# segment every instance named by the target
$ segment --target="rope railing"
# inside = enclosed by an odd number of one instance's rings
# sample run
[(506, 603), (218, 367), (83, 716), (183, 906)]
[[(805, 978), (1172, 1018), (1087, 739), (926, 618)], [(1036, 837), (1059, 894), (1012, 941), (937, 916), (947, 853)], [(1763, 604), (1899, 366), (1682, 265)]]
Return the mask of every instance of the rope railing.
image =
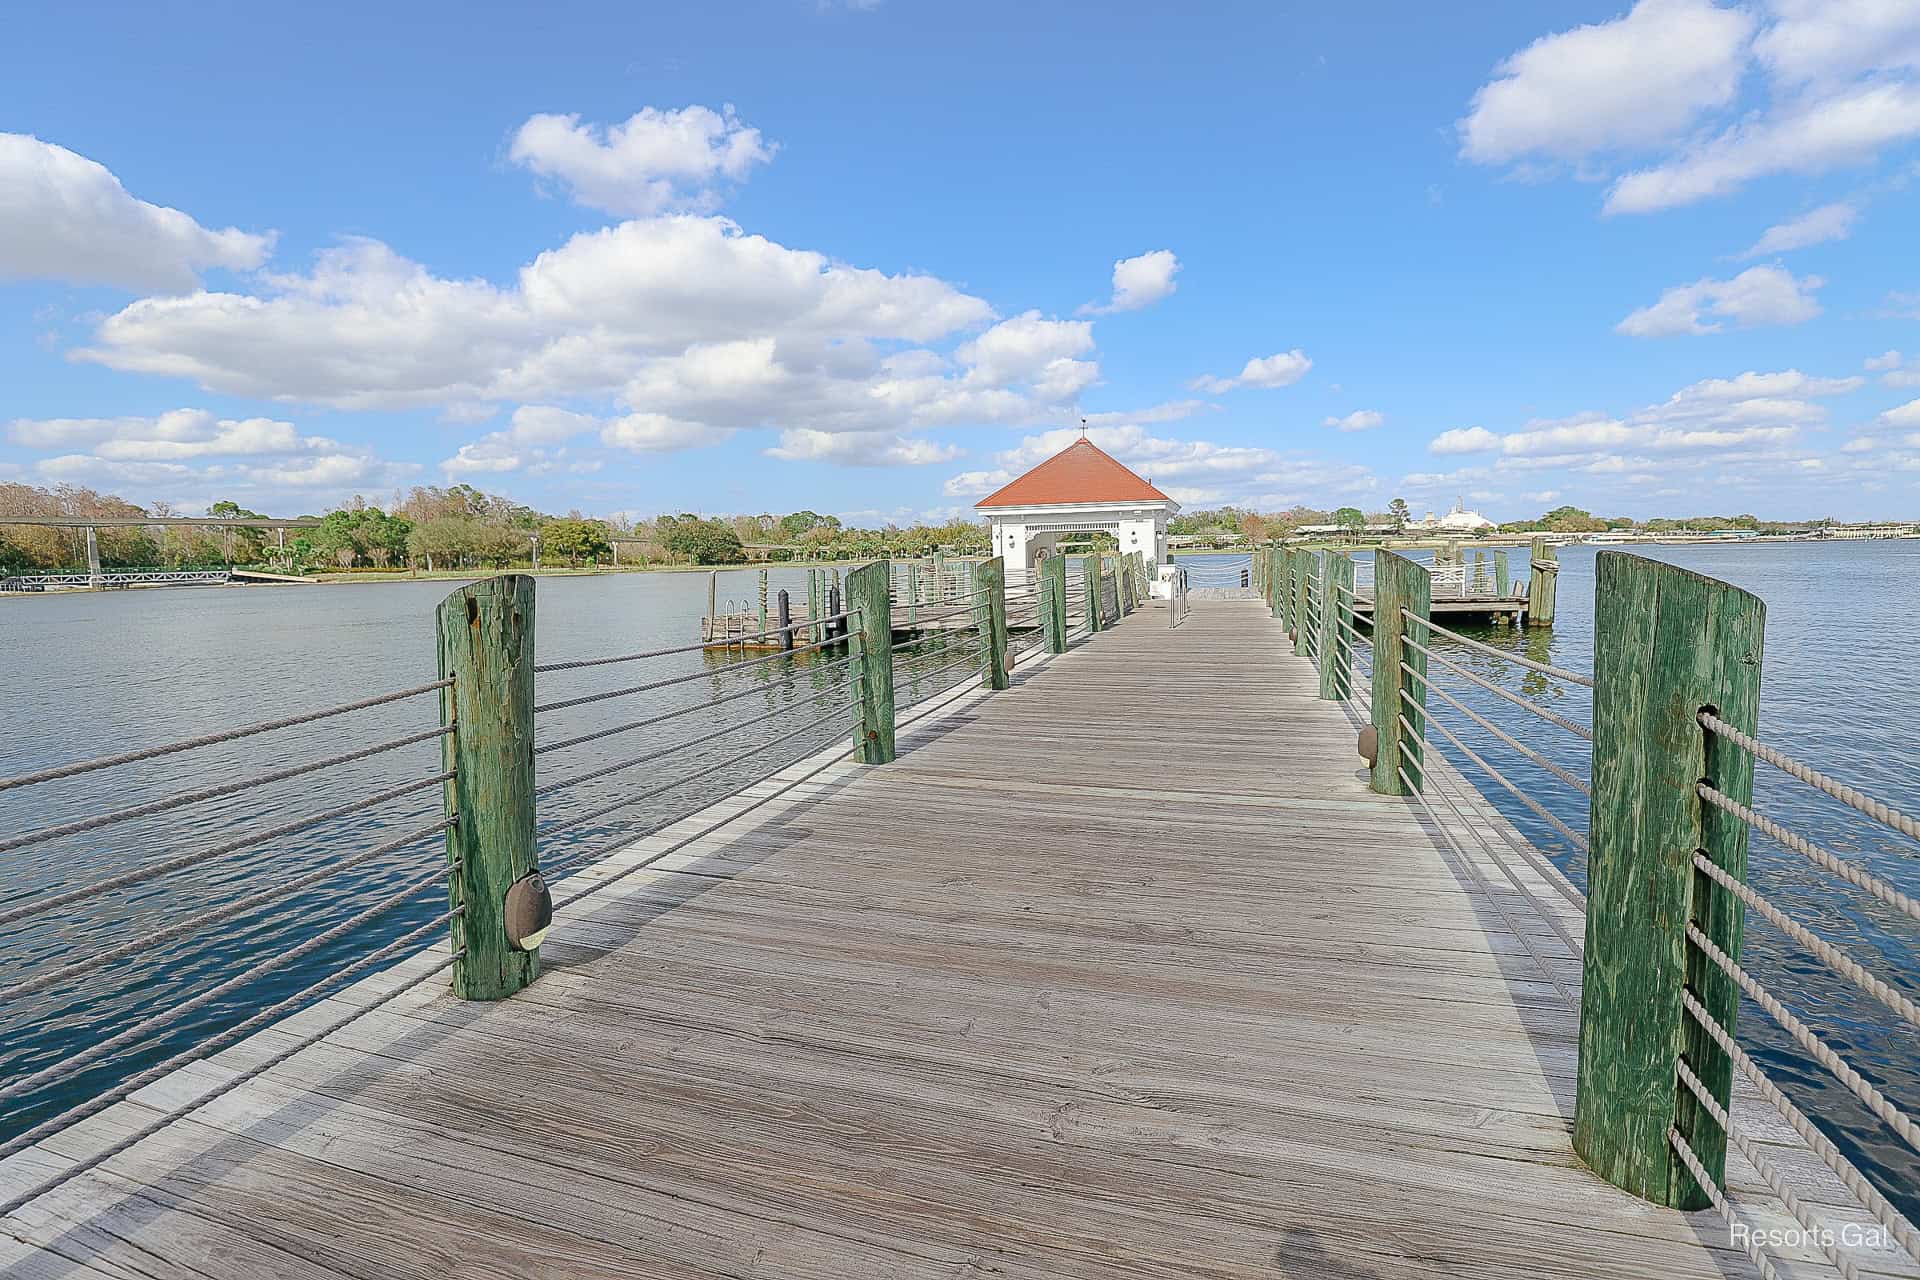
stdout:
[(276, 730), (310, 723), (403, 700), (446, 688), (452, 683), (444, 679), (327, 708), (202, 735), (172, 743), (108, 755), (0, 779), (0, 791), (51, 781), (227, 742)]
[(1545, 721), (1568, 731), (1589, 743), (1593, 741), (1592, 730), (1544, 708), (1532, 701), (1476, 674), (1410, 637), (1405, 637), (1403, 643), (1426, 657), (1430, 663), (1437, 663), (1447, 670), (1525, 710)]

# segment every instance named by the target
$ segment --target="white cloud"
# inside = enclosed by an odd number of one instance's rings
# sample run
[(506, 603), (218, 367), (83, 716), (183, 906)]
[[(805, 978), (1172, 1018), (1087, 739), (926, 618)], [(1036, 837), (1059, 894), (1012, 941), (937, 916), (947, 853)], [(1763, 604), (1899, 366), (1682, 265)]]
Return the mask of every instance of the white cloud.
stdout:
[(1329, 416), (1323, 420), (1323, 425), (1335, 428), (1342, 432), (1359, 432), (1379, 427), (1385, 422), (1384, 415), (1374, 410), (1357, 410), (1342, 417)]
[(1641, 0), (1624, 17), (1543, 37), (1502, 63), (1495, 78), (1476, 93), (1468, 116), (1460, 122), (1463, 155), (1479, 163), (1505, 163), (1531, 155), (1574, 161), (1596, 153), (1663, 143), (1679, 135), (1709, 110), (1730, 103), (1737, 93), (1753, 19), (1742, 10), (1721, 8), (1705, 0)]
[(635, 452), (648, 453), (672, 452), (722, 443), (732, 436), (733, 430), (680, 420), (656, 413), (632, 413), (610, 422), (602, 431), (601, 438), (605, 444)]
[(1164, 403), (1137, 410), (1092, 413), (1085, 416), (1085, 422), (1092, 426), (1162, 423), (1183, 420), (1208, 407), (1208, 401), (1189, 399)]
[(1890, 425), (1898, 427), (1920, 426), (1920, 399), (1916, 399), (1884, 412), (1881, 416), (1882, 420)]
[(1902, 353), (1897, 350), (1890, 350), (1877, 357), (1871, 357), (1863, 361), (1863, 368), (1872, 371), (1887, 371), (1898, 369), (1903, 361)]
[(969, 380), (991, 387), (1005, 387), (1040, 378), (1059, 361), (1083, 355), (1093, 349), (1092, 322), (1047, 320), (1035, 309), (994, 325), (977, 338), (958, 347), (955, 358), (972, 367)]
[(1887, 81), (1870, 81), (1827, 97), (1792, 104), (1775, 113), (1737, 124), (1668, 162), (1622, 175), (1610, 190), (1604, 209), (1610, 213), (1652, 213), (1727, 194), (1757, 178), (1779, 173), (1811, 174), (1870, 161), (1886, 146), (1920, 137), (1920, 85)]
[(273, 235), (203, 227), (186, 213), (133, 198), (109, 169), (67, 149), (26, 135), (0, 132), (0, 279), (44, 279), (145, 291), (187, 291), (196, 287), (201, 273), (211, 268), (246, 270), (261, 266), (271, 250)]
[(1429, 452), (1443, 455), (1482, 452), (1499, 447), (1500, 437), (1482, 427), (1475, 426), (1470, 428), (1458, 428), (1446, 430), (1434, 438), (1429, 445)]
[[(1820, 307), (1811, 294), (1825, 283), (1819, 276), (1796, 277), (1780, 267), (1755, 266), (1726, 281), (1707, 279), (1667, 289), (1656, 303), (1632, 312), (1616, 326), (1616, 332), (1632, 337), (1651, 337), (1719, 332), (1727, 321), (1740, 328), (1801, 323), (1820, 314)], [(1716, 319), (1703, 319), (1703, 313)]]
[(1920, 9), (1899, 0), (1768, 0), (1777, 20), (1753, 42), (1756, 55), (1776, 79), (1789, 86), (1831, 83), (1864, 72), (1883, 69), (1920, 67)]
[(564, 183), (577, 203), (619, 215), (649, 215), (672, 210), (709, 210), (718, 204), (717, 182), (744, 180), (754, 166), (769, 161), (775, 149), (757, 130), (740, 123), (730, 105), (722, 113), (697, 105), (673, 111), (646, 107), (623, 123), (603, 126), (582, 123), (578, 115), (536, 114), (519, 127), (510, 143), (509, 158), (538, 175)]
[(595, 417), (550, 406), (528, 405), (516, 408), (507, 430), (491, 433), (461, 447), (440, 465), (450, 474), (475, 472), (498, 474), (520, 471), (538, 475), (564, 464), (565, 451), (551, 448), (602, 427)]
[(923, 439), (912, 439), (895, 432), (827, 432), (804, 429), (782, 431), (780, 444), (764, 451), (770, 456), (791, 461), (815, 461), (864, 466), (915, 466), (948, 462), (962, 455), (960, 448)]
[(1768, 228), (1754, 245), (1740, 256), (1750, 258), (1780, 253), (1847, 238), (1858, 218), (1858, 209), (1849, 202), (1837, 202), (1818, 207), (1799, 217)]
[(1312, 368), (1312, 361), (1299, 348), (1267, 357), (1249, 359), (1238, 375), (1230, 377), (1208, 375), (1197, 378), (1189, 384), (1193, 389), (1213, 394), (1223, 393), (1240, 387), (1279, 388), (1298, 382)]
[(1112, 298), (1106, 305), (1088, 303), (1080, 309), (1083, 314), (1111, 313), (1143, 309), (1171, 295), (1177, 288), (1175, 277), (1181, 266), (1173, 251), (1162, 249), (1115, 262), (1112, 277)]
[(998, 469), (969, 471), (956, 474), (945, 482), (943, 490), (946, 495), (952, 497), (978, 497), (987, 495), (1008, 483), (1014, 478), (1014, 472), (1002, 468)]
[(160, 497), (196, 509), (226, 497), (252, 506), (309, 509), (322, 501), (346, 496), (354, 490), (384, 488), (411, 476), (416, 467), (381, 460), (371, 453), (322, 436), (304, 434), (292, 423), (264, 418), (222, 419), (202, 409), (178, 409), (151, 416), (81, 419), (17, 419), (6, 426), (8, 441), (27, 449), (61, 451), (32, 465), (42, 480), (132, 491), (144, 502)]

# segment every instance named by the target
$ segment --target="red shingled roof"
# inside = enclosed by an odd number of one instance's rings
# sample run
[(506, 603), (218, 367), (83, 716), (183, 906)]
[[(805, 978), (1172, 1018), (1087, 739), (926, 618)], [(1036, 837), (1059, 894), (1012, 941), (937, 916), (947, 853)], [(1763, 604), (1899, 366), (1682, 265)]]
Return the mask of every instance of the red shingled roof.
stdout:
[(973, 505), (977, 508), (1107, 502), (1170, 501), (1165, 494), (1083, 437), (1070, 446)]

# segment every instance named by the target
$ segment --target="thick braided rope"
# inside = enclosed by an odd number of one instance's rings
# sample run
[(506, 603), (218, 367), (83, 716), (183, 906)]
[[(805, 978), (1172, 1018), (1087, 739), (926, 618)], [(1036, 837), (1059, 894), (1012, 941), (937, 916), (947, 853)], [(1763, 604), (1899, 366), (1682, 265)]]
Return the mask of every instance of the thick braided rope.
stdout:
[(172, 743), (73, 763), (0, 780), (0, 791), (53, 780), (215, 744), (270, 731), (312, 722), (405, 699), (451, 686), (451, 679), (442, 680), (321, 710), (245, 726)]
[[(1421, 653), (1448, 670), (1551, 723), (1563, 728), (1590, 743), (1594, 740), (1591, 729), (1565, 718), (1466, 669), (1435, 653), (1409, 636), (1402, 636), (1403, 643)], [(1417, 616), (1408, 614), (1417, 621)]]
[[(1529, 936), (1519, 928), (1464, 846), (1458, 846), (1462, 861), (1479, 886), (1483, 896), (1495, 909), (1510, 932), (1518, 940), (1544, 976), (1571, 1009), (1579, 1009), (1579, 999), (1563, 983), (1555, 971), (1535, 948)], [(1437, 826), (1446, 829), (1423, 791), (1412, 782), (1404, 768), (1398, 768), (1399, 777)]]
[[(453, 965), (464, 953), (464, 948), (388, 993), (282, 1050), (98, 1152), (91, 1155), (0, 1204), (0, 1218), (130, 1148), (202, 1106), (247, 1083)], [(389, 954), (401, 944), (410, 942), (426, 930), (442, 925), (456, 912), (450, 912), (327, 979), (198, 1046), (163, 1063), (113, 1091), (26, 1133), (0, 1149), (0, 1158), (35, 1140), (50, 1126), (58, 1128), (95, 1114), (146, 1084), (201, 1057), (294, 1008), (320, 986), (330, 984)]]
[(1681, 995), (1684, 1007), (1763, 1097), (1834, 1173), (1862, 1207), (1878, 1220), (1916, 1261), (1920, 1261), (1920, 1234), (1837, 1149), (1837, 1148), (1772, 1081), (1690, 991), (1683, 989)]
[(1419, 680), (1426, 690), (1435, 694), (1506, 744), (1558, 778), (1564, 783), (1584, 796), (1591, 797), (1591, 789), (1588, 783), (1521, 742), (1467, 705), (1430, 681), (1424, 673), (1418, 671), (1402, 660), (1401, 670)]
[(1711, 804), (1741, 819), (1785, 847), (1806, 857), (1811, 861), (1914, 919), (1920, 920), (1920, 902), (1896, 889), (1868, 872), (1812, 843), (1703, 782), (1695, 784), (1697, 793)]
[(1698, 712), (1699, 724), (1765, 762), (1864, 814), (1912, 838), (1920, 839), (1920, 822), (1865, 794), (1770, 748), (1707, 711)]
[(1594, 687), (1594, 678), (1576, 672), (1536, 661), (1465, 636), (1433, 622), (1429, 619), (1422, 619), (1424, 623), (1432, 632), (1446, 636), (1462, 644), (1537, 672), (1589, 688)]
[[(1438, 730), (1454, 745), (1491, 777), (1522, 801), (1540, 818), (1558, 831), (1583, 852), (1589, 851), (1589, 843), (1586, 837), (1575, 831), (1482, 758), (1479, 754), (1469, 747), (1442, 722), (1429, 715), (1425, 722)], [(1404, 699), (1407, 691), (1401, 690)]]
[(451, 828), (458, 818), (437, 821), (344, 859), (185, 919), (163, 929), (146, 932), (124, 944), (87, 955), (0, 988), (0, 1002), (12, 1000), (57, 984), (63, 980), (152, 948), (158, 944), (197, 933), (210, 928), (227, 926), (248, 912), (278, 900), (424, 838)]
[(1920, 1151), (1920, 1131), (1906, 1114), (1865, 1079), (1696, 926), (1690, 922), (1686, 927), (1686, 936), (1717, 966), (1730, 977), (1810, 1054), (1871, 1111), (1912, 1147)]
[(365, 759), (378, 754), (450, 735), (455, 726), (448, 724), (345, 753), (193, 791), (180, 793), (147, 803), (43, 828), (0, 842), (1, 853), (206, 801)]
[[(1668, 1135), (1669, 1143), (1680, 1157), (1699, 1186), (1705, 1190), (1714, 1206), (1721, 1214), (1730, 1228), (1736, 1223), (1736, 1215), (1720, 1188), (1707, 1172), (1692, 1149), (1676, 1129), (1670, 1128)], [(1745, 1252), (1766, 1280), (1778, 1280), (1778, 1272), (1755, 1242), (1753, 1233), (1749, 1231), (1746, 1235)]]
[(177, 1002), (107, 1038), (92, 1043), (37, 1072), (10, 1080), (0, 1088), (0, 1099), (12, 1098), (71, 1073), (187, 1013), (288, 965), (353, 932), (382, 915), (417, 897), (421, 891), (458, 873), (461, 863), (457, 861), (410, 881), (405, 888), (291, 948), (258, 961), (231, 978)]
[(1717, 883), (1735, 894), (1832, 969), (1880, 1001), (1912, 1026), (1920, 1027), (1920, 1006), (1864, 968), (1843, 950), (1825, 941), (1780, 910), (1749, 886), (1733, 877), (1697, 851), (1693, 859), (1695, 865)]
[(1858, 1272), (1852, 1262), (1828, 1241), (1827, 1234), (1782, 1179), (1773, 1163), (1733, 1124), (1732, 1119), (1683, 1059), (1677, 1059), (1675, 1065), (1679, 1078), (1714, 1119), (1790, 1212), (1819, 1244), (1828, 1259), (1847, 1280), (1859, 1280)]

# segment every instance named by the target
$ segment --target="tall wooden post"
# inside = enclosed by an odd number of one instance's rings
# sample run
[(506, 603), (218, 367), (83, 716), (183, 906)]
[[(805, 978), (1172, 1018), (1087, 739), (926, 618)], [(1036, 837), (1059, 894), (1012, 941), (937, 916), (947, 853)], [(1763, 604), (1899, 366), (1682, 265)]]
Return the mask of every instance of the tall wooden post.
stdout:
[[(1403, 644), (1410, 630), (1417, 644), (1431, 645), (1431, 632), (1417, 622), (1409, 623), (1403, 609), (1422, 622), (1431, 616), (1431, 573), (1425, 566), (1392, 553), (1376, 551), (1372, 643), (1373, 673), (1371, 695), (1372, 725), (1378, 738), (1370, 786), (1379, 794), (1398, 795), (1408, 791), (1398, 772), (1403, 766), (1418, 784), (1424, 781), (1423, 754), (1425, 683), (1400, 669), (1403, 661), (1423, 678), (1427, 667), (1425, 655)], [(1402, 715), (1413, 732), (1402, 725)]]
[(786, 589), (780, 589), (777, 595), (777, 616), (780, 633), (780, 646), (783, 651), (792, 651), (795, 646), (794, 628), (792, 622), (790, 592)]
[(454, 994), (461, 999), (501, 1000), (528, 985), (538, 974), (538, 952), (517, 950), (509, 943), (505, 921), (507, 892), (514, 882), (538, 869), (534, 827), (534, 578), (509, 574), (471, 584), (443, 599), (436, 614), (439, 675), (454, 682), (441, 695), (442, 724), (453, 724), (454, 732), (443, 739), (443, 769), (455, 774), (444, 786), (444, 807), (452, 824), (447, 833), (451, 907), (462, 912), (451, 921)]
[(857, 734), (862, 764), (885, 764), (895, 759), (895, 713), (890, 590), (891, 566), (883, 559), (850, 571), (846, 576), (847, 606), (856, 616), (849, 618)]
[(1494, 587), (1496, 596), (1503, 598), (1509, 597), (1511, 590), (1511, 576), (1508, 551), (1501, 549), (1493, 553), (1494, 569)]
[(1066, 562), (1063, 556), (1051, 556), (1041, 564), (1042, 615), (1048, 652), (1055, 654), (1067, 652)]
[(919, 569), (917, 560), (908, 560), (906, 568), (907, 619), (910, 625), (917, 623), (917, 607), (919, 602), (920, 586)]
[(1294, 620), (1293, 635), (1294, 652), (1298, 656), (1303, 656), (1309, 652), (1309, 630), (1313, 623), (1308, 612), (1310, 585), (1312, 581), (1315, 553), (1303, 551), (1296, 556), (1293, 578), (1293, 616)]
[(995, 557), (977, 566), (976, 582), (983, 591), (975, 606), (978, 630), (987, 648), (987, 661), (982, 680), (983, 686), (996, 690), (1008, 689), (1006, 604), (1004, 562), (1003, 557)]
[(932, 558), (936, 585), (934, 598), (942, 603), (951, 598), (945, 552), (935, 551)]
[(1284, 621), (1283, 588), (1285, 559), (1288, 553), (1278, 546), (1270, 548), (1264, 583), (1264, 593), (1272, 618)]
[(765, 643), (768, 627), (769, 569), (762, 568), (758, 571), (757, 580), (758, 610), (758, 631), (761, 643)]
[(1097, 553), (1089, 553), (1082, 558), (1082, 575), (1089, 634), (1096, 633), (1103, 629), (1100, 557)]
[(1557, 572), (1559, 568), (1554, 547), (1543, 538), (1533, 538), (1530, 545), (1530, 579), (1527, 609), (1527, 625), (1531, 627), (1550, 627), (1554, 622)]
[(1322, 631), (1322, 668), (1321, 697), (1337, 699), (1347, 697), (1352, 689), (1352, 637), (1340, 622), (1344, 618), (1349, 626), (1356, 626), (1350, 614), (1355, 577), (1354, 561), (1348, 553), (1329, 556), (1323, 608), (1329, 621)]
[(1337, 625), (1338, 602), (1334, 589), (1339, 576), (1336, 564), (1352, 565), (1346, 553), (1327, 551), (1322, 554), (1318, 581), (1319, 615), (1316, 637), (1319, 680), (1318, 696), (1323, 699), (1339, 699), (1341, 686), (1336, 679), (1337, 667), (1336, 659), (1337, 647), (1343, 636)]
[(1617, 552), (1601, 552), (1596, 559), (1594, 728), (1589, 883), (1574, 1147), (1594, 1171), (1617, 1186), (1659, 1204), (1691, 1210), (1710, 1203), (1669, 1144), (1668, 1130), (1677, 1129), (1715, 1181), (1723, 1181), (1726, 1136), (1674, 1073), (1681, 1055), (1723, 1107), (1730, 1096), (1731, 1062), (1684, 1010), (1680, 993), (1688, 988), (1721, 1026), (1733, 1031), (1739, 988), (1685, 938), (1689, 921), (1736, 961), (1741, 951), (1743, 904), (1693, 865), (1696, 850), (1737, 881), (1745, 879), (1748, 827), (1698, 798), (1695, 783), (1704, 780), (1744, 806), (1752, 800), (1753, 758), (1701, 728), (1696, 714), (1704, 708), (1751, 735), (1757, 720), (1765, 610), (1762, 600), (1727, 584), (1666, 564)]

